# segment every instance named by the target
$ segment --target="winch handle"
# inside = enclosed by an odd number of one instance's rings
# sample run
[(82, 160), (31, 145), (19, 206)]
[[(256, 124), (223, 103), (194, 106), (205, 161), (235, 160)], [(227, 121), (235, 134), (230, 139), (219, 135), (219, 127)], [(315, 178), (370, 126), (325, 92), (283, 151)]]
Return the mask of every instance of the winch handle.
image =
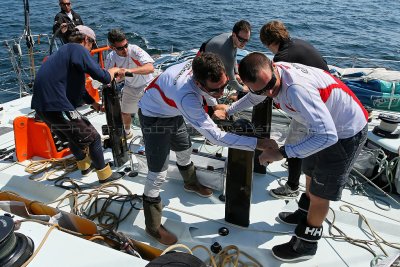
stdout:
[[(124, 75), (126, 76), (124, 77), (133, 77), (134, 74), (131, 72), (126, 71)], [(118, 73), (115, 73), (114, 75), (114, 79), (118, 77)]]
[(133, 77), (133, 73), (131, 72), (125, 72), (125, 76), (128, 77)]

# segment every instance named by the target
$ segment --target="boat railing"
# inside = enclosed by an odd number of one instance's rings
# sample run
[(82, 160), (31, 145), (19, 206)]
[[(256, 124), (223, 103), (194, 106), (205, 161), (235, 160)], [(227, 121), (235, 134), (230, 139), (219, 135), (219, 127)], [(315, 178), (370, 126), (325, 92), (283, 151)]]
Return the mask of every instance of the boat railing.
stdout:
[[(58, 49), (59, 44), (52, 34), (38, 34), (32, 36), (34, 44), (31, 48), (25, 43), (26, 39), (24, 36), (17, 38), (1, 41), (4, 49), (0, 49), (0, 102), (5, 102), (15, 98), (22, 97), (32, 92), (34, 78), (36, 73), (45, 57), (50, 54), (50, 52)], [(329, 65), (337, 66), (343, 68), (384, 68), (391, 70), (400, 71), (400, 61), (391, 59), (376, 59), (356, 57), (324, 56)], [(155, 59), (155, 66), (158, 73), (163, 71), (170, 66), (193, 58), (196, 54), (197, 50), (189, 50), (187, 51), (177, 52), (169, 54), (164, 54)], [(103, 48), (100, 54), (99, 63), (103, 62), (102, 53), (110, 48)], [(249, 51), (243, 51), (244, 55)]]
[(329, 65), (334, 65), (343, 68), (384, 68), (390, 70), (400, 71), (400, 60), (388, 59), (381, 59), (369, 58), (359, 57), (353, 56), (355, 57), (335, 56), (323, 56)]
[(26, 41), (24, 36), (7, 40), (1, 42), (4, 49), (0, 49), (0, 101), (3, 102), (30, 94), (32, 91), (33, 83), (36, 73), (44, 58), (48, 55), (53, 36), (49, 34), (38, 34), (36, 35), (32, 35), (33, 45), (29, 47), (25, 42)]
[[(41, 65), (48, 55), (57, 50), (60, 45), (60, 41), (51, 34), (41, 34), (37, 35), (32, 35), (32, 37), (34, 44), (30, 49), (28, 45), (24, 45), (25, 37), (21, 37), (2, 41), (3, 47), (4, 49), (0, 49), (0, 102), (6, 102), (13, 99), (22, 97), (32, 93), (33, 85), (36, 74)], [(103, 52), (107, 52), (110, 48), (106, 46), (91, 50), (91, 54), (98, 59), (97, 60), (101, 67), (104, 67), (104, 56)]]

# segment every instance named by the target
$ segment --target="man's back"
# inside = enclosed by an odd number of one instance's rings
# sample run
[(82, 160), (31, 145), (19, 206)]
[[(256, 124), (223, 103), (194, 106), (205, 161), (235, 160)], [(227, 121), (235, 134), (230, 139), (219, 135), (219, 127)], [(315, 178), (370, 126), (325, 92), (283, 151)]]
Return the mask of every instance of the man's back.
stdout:
[(326, 71), (330, 71), (325, 61), (317, 50), (309, 43), (300, 39), (293, 38), (288, 41), (281, 44), (278, 51), (274, 57), (274, 62), (284, 61), (286, 62), (297, 63), (322, 69)]
[(85, 85), (85, 73), (90, 74), (93, 78), (102, 82), (110, 82), (110, 76), (107, 71), (101, 69), (97, 63), (93, 59), (88, 51), (82, 45), (75, 43), (70, 43), (63, 46), (54, 54), (49, 57), (47, 61), (43, 63), (37, 74), (33, 89), (32, 108), (43, 111), (65, 111), (72, 110), (81, 103), (82, 97), (87, 97), (83, 94), (86, 92)]
[[(184, 96), (189, 95), (199, 103), (202, 103), (201, 99), (200, 90), (195, 87), (190, 81), (192, 77), (192, 69), (191, 67), (192, 61), (190, 60), (170, 67), (150, 83), (139, 103), (139, 105), (144, 115), (152, 117), (172, 117), (181, 115), (181, 110)], [(190, 106), (196, 106), (196, 101), (194, 103), (188, 105)]]
[[(332, 121), (335, 125), (335, 130), (340, 138), (347, 138), (352, 136), (363, 128), (366, 125), (367, 115), (362, 105), (352, 91), (342, 82), (331, 75), (319, 69), (296, 63), (291, 63), (282, 62), (275, 64), (278, 68), (282, 81), (282, 85), (279, 93), (274, 99), (287, 114), (302, 124), (311, 127), (313, 133), (323, 132), (326, 130), (321, 125), (328, 123), (327, 117), (331, 117)], [(329, 111), (329, 116), (323, 116), (323, 110)], [(315, 128), (309, 126), (314, 124)], [(314, 130), (319, 128), (321, 130)]]

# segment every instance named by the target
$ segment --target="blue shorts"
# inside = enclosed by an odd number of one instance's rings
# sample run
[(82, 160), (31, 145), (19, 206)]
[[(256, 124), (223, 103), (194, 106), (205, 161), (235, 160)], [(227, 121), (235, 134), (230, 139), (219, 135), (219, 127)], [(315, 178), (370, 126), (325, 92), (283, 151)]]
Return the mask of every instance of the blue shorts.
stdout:
[(325, 199), (336, 201), (341, 199), (342, 191), (348, 179), (349, 174), (366, 140), (368, 128), (366, 125), (365, 128), (352, 137), (344, 139), (339, 139), (337, 143), (314, 154), (304, 159), (302, 163), (302, 170), (307, 176), (311, 177), (310, 190), (312, 194)]

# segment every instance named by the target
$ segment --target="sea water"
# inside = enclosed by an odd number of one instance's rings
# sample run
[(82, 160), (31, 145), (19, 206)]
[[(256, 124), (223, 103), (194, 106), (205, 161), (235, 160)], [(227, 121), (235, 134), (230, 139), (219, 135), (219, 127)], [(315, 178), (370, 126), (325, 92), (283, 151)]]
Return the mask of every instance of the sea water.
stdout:
[[(219, 33), (231, 31), (235, 22), (241, 19), (248, 20), (252, 26), (251, 40), (245, 48), (251, 51), (268, 51), (259, 40), (259, 31), (262, 25), (270, 20), (277, 19), (281, 20), (288, 26), (291, 36), (309, 41), (325, 56), (368, 58), (388, 60), (400, 60), (400, 1), (396, 0), (383, 1), (379, 0), (322, 0), (318, 1), (304, 0), (266, 1), (246, 0), (168, 0), (95, 0), (71, 0), (73, 10), (80, 14), (85, 24), (94, 29), (100, 44), (105, 44), (108, 31), (113, 28), (120, 28), (127, 33), (129, 41), (140, 46), (153, 55), (173, 51), (181, 51), (200, 47), (202, 42)], [(22, 0), (13, 0), (0, 4), (0, 41), (21, 36), (24, 30), (24, 12)], [(59, 10), (58, 0), (29, 0), (30, 27), (33, 34), (51, 33), (55, 15)], [(3, 45), (0, 49), (0, 59), (7, 58), (7, 51)], [(0, 82), (0, 91), (3, 86)], [(0, 69), (0, 75), (4, 72)]]

